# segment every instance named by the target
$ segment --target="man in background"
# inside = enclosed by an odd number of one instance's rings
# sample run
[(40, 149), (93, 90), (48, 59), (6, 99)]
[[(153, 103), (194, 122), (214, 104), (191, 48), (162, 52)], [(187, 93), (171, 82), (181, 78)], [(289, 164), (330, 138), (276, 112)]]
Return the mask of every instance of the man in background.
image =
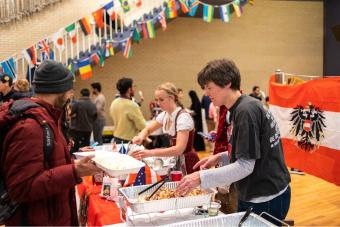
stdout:
[(264, 98), (260, 90), (259, 86), (254, 86), (252, 90), (252, 91), (253, 92), (248, 95), (259, 100), (260, 101), (262, 101)]
[(72, 135), (74, 140), (74, 146), (71, 153), (78, 151), (80, 147), (89, 146), (90, 144), (90, 140), (91, 134), (93, 130), (93, 126), (97, 117), (97, 109), (93, 102), (89, 99), (90, 93), (88, 88), (83, 88), (80, 92), (82, 97), (74, 103), (71, 108), (71, 114), (72, 120), (76, 122), (73, 125), (72, 123), (74, 135)]
[(91, 84), (92, 89), (92, 93), (95, 97), (94, 103), (95, 103), (97, 110), (97, 118), (95, 122), (94, 121), (93, 133), (94, 137), (94, 141), (98, 142), (100, 146), (101, 145), (103, 144), (103, 139), (102, 137), (106, 119), (105, 114), (105, 104), (106, 100), (104, 94), (100, 91), (102, 91), (101, 84), (97, 82)]
[(145, 120), (139, 106), (132, 100), (135, 90), (133, 80), (129, 78), (121, 78), (116, 85), (118, 91), (120, 95), (118, 98), (114, 99), (110, 107), (110, 114), (112, 118), (114, 125), (113, 135), (116, 143), (127, 143), (143, 129), (146, 125)]

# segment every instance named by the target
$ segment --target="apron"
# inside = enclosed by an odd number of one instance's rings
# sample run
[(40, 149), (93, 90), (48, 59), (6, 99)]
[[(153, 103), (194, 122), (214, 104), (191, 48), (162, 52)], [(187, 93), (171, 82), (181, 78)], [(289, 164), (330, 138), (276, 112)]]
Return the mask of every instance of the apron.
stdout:
[[(198, 170), (193, 170), (193, 166), (199, 161), (199, 158), (196, 152), (193, 148), (194, 137), (195, 129), (193, 129), (189, 132), (189, 136), (188, 140), (187, 145), (183, 153), (177, 157), (176, 163), (175, 170), (178, 170), (182, 171), (183, 175), (185, 175), (190, 174)], [(175, 146), (176, 144), (177, 130), (177, 120), (180, 114), (182, 113), (186, 113), (185, 109), (181, 109), (177, 114), (175, 120), (175, 134), (174, 136), (170, 136), (170, 140), (171, 146)]]

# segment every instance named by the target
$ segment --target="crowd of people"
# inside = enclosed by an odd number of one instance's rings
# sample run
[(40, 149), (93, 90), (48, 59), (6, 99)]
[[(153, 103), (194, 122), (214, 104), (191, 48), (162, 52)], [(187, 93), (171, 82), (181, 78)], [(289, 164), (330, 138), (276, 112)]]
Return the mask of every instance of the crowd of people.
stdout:
[[(285, 219), (290, 203), (290, 177), (284, 161), (280, 135), (275, 120), (263, 103), (265, 96), (260, 92), (259, 87), (255, 86), (251, 95), (246, 95), (241, 92), (241, 76), (237, 67), (233, 61), (226, 59), (210, 61), (198, 74), (197, 79), (205, 94), (201, 102), (195, 91), (188, 92), (192, 102), (190, 108), (185, 108), (180, 100), (184, 92), (168, 81), (156, 87), (154, 94), (155, 98), (150, 105), (152, 119), (147, 123), (140, 108), (141, 103), (135, 101), (135, 85), (133, 79), (123, 77), (117, 81), (116, 86), (119, 93), (110, 105), (109, 114), (114, 125), (113, 140), (117, 143), (129, 143), (142, 144), (155, 131), (161, 129), (170, 142), (166, 147), (155, 147), (134, 152), (131, 156), (140, 160), (147, 157), (176, 157), (176, 165), (173, 169), (180, 170), (185, 175), (177, 187), (177, 193), (184, 195), (197, 186), (204, 188), (217, 187), (218, 197), (222, 202), (222, 211), (229, 213), (247, 210), (251, 205), (256, 213), (267, 212), (281, 220)], [(102, 171), (91, 162), (92, 155), (80, 160), (72, 159), (72, 152), (89, 149), (91, 132), (96, 143), (103, 144), (102, 132), (106, 121), (105, 107), (106, 103), (101, 84), (97, 82), (91, 84), (92, 92), (86, 88), (80, 90), (80, 97), (77, 101), (73, 97), (73, 76), (63, 64), (46, 59), (36, 70), (33, 82), (33, 92), (24, 81), (18, 80), (14, 83), (12, 78), (2, 72), (0, 76), (0, 90), (1, 98), (0, 125), (8, 128), (2, 139), (1, 171), (9, 198), (22, 204), (12, 217), (7, 220), (6, 225), (78, 225), (75, 204), (75, 185), (81, 182), (81, 177), (95, 174)], [(203, 121), (207, 122), (210, 142), (214, 144), (212, 156), (200, 160), (196, 152), (206, 150), (203, 138), (196, 133), (203, 132)], [(44, 138), (50, 138), (53, 145), (48, 159), (46, 159)], [(47, 123), (49, 130), (44, 130)]]

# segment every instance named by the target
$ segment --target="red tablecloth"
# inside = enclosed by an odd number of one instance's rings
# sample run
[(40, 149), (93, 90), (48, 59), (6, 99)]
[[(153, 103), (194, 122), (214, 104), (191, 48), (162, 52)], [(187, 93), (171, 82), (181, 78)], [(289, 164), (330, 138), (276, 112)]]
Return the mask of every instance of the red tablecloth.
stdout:
[(82, 197), (83, 193), (87, 193), (92, 192), (89, 196), (88, 212), (87, 219), (87, 226), (100, 226), (121, 223), (120, 216), (120, 211), (115, 202), (109, 201), (100, 197), (99, 195), (101, 190), (101, 185), (92, 185), (92, 178), (83, 178), (83, 183), (77, 186), (78, 193), (80, 198)]

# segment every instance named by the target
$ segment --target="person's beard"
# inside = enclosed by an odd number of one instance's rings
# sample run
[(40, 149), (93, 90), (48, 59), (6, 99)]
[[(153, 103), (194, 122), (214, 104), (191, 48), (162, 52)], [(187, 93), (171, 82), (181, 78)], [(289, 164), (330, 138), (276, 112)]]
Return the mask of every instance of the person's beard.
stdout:
[(130, 94), (130, 98), (134, 97), (134, 92), (135, 91), (131, 90), (129, 96)]
[(54, 106), (59, 109), (64, 110), (68, 103), (70, 103), (70, 98), (67, 98), (65, 93), (61, 94), (59, 94), (56, 99), (55, 104)]

